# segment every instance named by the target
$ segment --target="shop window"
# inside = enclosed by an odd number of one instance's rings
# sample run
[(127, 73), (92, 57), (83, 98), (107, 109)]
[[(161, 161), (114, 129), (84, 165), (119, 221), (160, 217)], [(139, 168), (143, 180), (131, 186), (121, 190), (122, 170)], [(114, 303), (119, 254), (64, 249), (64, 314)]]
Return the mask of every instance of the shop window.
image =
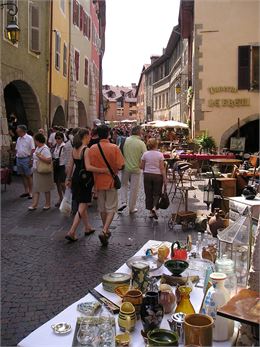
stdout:
[(238, 49), (238, 89), (243, 90), (248, 89), (246, 90), (255, 89), (259, 90), (259, 46), (239, 46)]
[(61, 35), (57, 30), (55, 33), (55, 68), (58, 70), (60, 70), (60, 62), (61, 46)]
[(40, 52), (40, 15), (39, 8), (38, 6), (31, 3), (30, 2), (29, 9), (29, 26), (30, 24), (29, 31), (29, 47), (31, 51), (37, 54), (41, 53)]

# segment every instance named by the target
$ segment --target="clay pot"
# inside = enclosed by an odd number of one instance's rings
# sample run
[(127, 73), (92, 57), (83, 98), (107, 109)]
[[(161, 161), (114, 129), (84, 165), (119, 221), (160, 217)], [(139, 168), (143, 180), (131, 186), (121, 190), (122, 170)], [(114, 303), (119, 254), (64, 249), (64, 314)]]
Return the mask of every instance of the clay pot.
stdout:
[(215, 215), (211, 217), (208, 222), (211, 233), (213, 237), (217, 237), (218, 231), (218, 229), (224, 228), (224, 221), (222, 217), (221, 216), (222, 211), (218, 209), (215, 209), (214, 214)]

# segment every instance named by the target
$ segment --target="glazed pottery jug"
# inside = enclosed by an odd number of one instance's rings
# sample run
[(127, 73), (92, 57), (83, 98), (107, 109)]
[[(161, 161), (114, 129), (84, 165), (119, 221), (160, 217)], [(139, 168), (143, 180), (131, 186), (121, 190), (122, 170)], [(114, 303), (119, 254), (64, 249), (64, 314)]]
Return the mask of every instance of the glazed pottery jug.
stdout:
[(210, 316), (214, 319), (213, 340), (218, 341), (225, 341), (229, 339), (233, 334), (234, 326), (234, 322), (226, 318), (217, 315), (217, 309), (225, 304), (230, 298), (229, 291), (225, 288), (224, 283), (227, 276), (223, 273), (213, 272), (210, 276), (211, 281), (213, 285), (208, 290), (203, 303), (201, 312)]
[(210, 316), (199, 314), (189, 314), (184, 319), (184, 328), (185, 346), (191, 345), (194, 346), (194, 345), (204, 347), (212, 346), (213, 338), (212, 339), (213, 332), (213, 328), (214, 320)]
[(160, 327), (163, 317), (164, 313), (163, 311), (163, 307), (159, 302), (159, 296), (158, 292), (147, 292), (143, 300), (140, 313), (145, 335), (151, 330), (155, 329)]
[[(188, 255), (186, 248), (182, 247), (179, 241), (176, 241), (172, 244), (171, 249), (171, 257), (172, 259), (185, 260), (187, 259)], [(177, 248), (176, 246), (177, 244)]]
[(137, 289), (138, 289), (143, 293), (145, 293), (147, 290), (149, 283), (149, 271), (150, 269), (148, 264), (141, 262), (133, 264), (132, 267), (132, 286)]
[(161, 245), (158, 249), (158, 260), (163, 263), (167, 258), (170, 252), (169, 248), (165, 245)]
[(159, 303), (162, 304), (162, 305), (164, 309), (164, 313), (167, 314), (172, 312), (174, 308), (175, 302), (176, 301), (175, 296), (173, 293), (172, 289), (169, 285), (165, 284), (161, 284), (160, 288), (159, 299)]
[(208, 222), (211, 233), (213, 237), (217, 237), (218, 229), (224, 228), (224, 220), (221, 215), (224, 212), (216, 208), (214, 211), (214, 216), (211, 217)]
[(180, 286), (178, 289), (181, 297), (179, 302), (176, 308), (175, 313), (181, 312), (187, 314), (191, 314), (195, 313), (195, 311), (193, 306), (191, 303), (190, 298), (190, 294), (192, 290), (190, 287), (186, 286)]
[(136, 316), (135, 309), (132, 303), (126, 302), (121, 305), (119, 314), (118, 319), (118, 324), (121, 331), (129, 331), (129, 332), (133, 331), (136, 323)]
[(127, 291), (123, 298), (123, 302), (129, 302), (133, 304), (135, 308), (137, 319), (141, 318), (140, 317), (140, 310), (143, 299), (143, 297), (142, 292), (138, 289), (131, 289)]

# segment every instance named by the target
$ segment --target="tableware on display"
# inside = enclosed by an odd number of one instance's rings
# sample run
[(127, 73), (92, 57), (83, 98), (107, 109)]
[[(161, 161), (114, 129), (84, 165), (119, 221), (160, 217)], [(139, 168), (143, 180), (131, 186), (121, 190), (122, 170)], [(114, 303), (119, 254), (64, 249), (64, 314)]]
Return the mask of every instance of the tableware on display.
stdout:
[(170, 251), (169, 247), (168, 247), (164, 244), (162, 245), (158, 248), (158, 260), (162, 263), (166, 260), (170, 253)]
[(58, 323), (51, 325), (51, 329), (52, 328), (54, 333), (60, 335), (68, 334), (71, 330), (71, 326), (70, 324), (65, 322), (60, 322), (62, 323)]
[(182, 247), (179, 241), (176, 241), (172, 244), (171, 249), (171, 258), (174, 259), (183, 260), (187, 260), (188, 256), (188, 254), (186, 248)]
[(214, 215), (212, 216), (211, 217), (208, 222), (209, 228), (213, 237), (217, 237), (218, 229), (223, 228), (224, 226), (224, 218), (223, 220), (224, 215), (223, 211), (218, 208), (215, 208), (214, 211)]
[(127, 291), (123, 298), (123, 302), (128, 302), (132, 303), (135, 308), (137, 320), (138, 319), (140, 318), (140, 310), (143, 299), (143, 295), (141, 291), (138, 289), (131, 289)]
[(106, 307), (115, 314), (119, 313), (119, 306), (118, 306), (105, 297), (94, 289), (90, 290), (89, 289), (89, 293), (95, 297), (100, 303)]
[(232, 259), (228, 259), (227, 255), (225, 253), (221, 258), (217, 259), (215, 264), (216, 272), (224, 273), (227, 277), (224, 283), (225, 287), (229, 292), (231, 296), (235, 295), (237, 291), (237, 279), (235, 269), (235, 263)]
[(179, 341), (178, 339), (179, 344), (183, 344), (184, 342), (184, 325), (185, 313), (180, 312), (172, 315), (170, 320), (167, 320), (172, 331), (176, 332), (179, 337)]
[(77, 336), (77, 341), (78, 341), (80, 345), (90, 347), (95, 347), (95, 342), (97, 334), (97, 327), (93, 325), (89, 325), (89, 324), (83, 321), (82, 322), (78, 331)]
[(124, 296), (130, 288), (130, 286), (128, 285), (122, 285), (124, 286), (119, 286), (115, 288), (114, 292), (120, 297), (123, 298)]
[(126, 302), (121, 305), (119, 314), (118, 319), (118, 324), (121, 331), (123, 331), (130, 332), (134, 330), (136, 322), (136, 316), (135, 307), (130, 302)]
[(150, 269), (148, 264), (144, 262), (138, 261), (137, 261), (133, 263), (132, 268), (132, 286), (137, 289), (139, 289), (142, 293), (146, 292), (149, 284), (149, 271)]
[(181, 312), (187, 314), (191, 314), (195, 313), (194, 307), (193, 306), (190, 300), (190, 294), (192, 290), (189, 286), (179, 286), (178, 288), (180, 296), (180, 301), (177, 306), (175, 310), (175, 313)]
[(77, 306), (78, 311), (86, 315), (90, 316), (94, 316), (95, 312), (101, 307), (101, 304), (98, 302), (81, 302), (83, 303), (79, 303)]
[(149, 266), (150, 272), (154, 271), (160, 268), (163, 264), (164, 263), (162, 263), (154, 257), (152, 256), (135, 256), (131, 258), (126, 262), (126, 263), (129, 268), (132, 269), (132, 266), (141, 263), (139, 262), (144, 263), (148, 266)]
[(177, 260), (167, 260), (164, 264), (164, 265), (174, 276), (178, 276), (183, 272), (189, 267), (189, 263), (187, 261), (181, 260), (175, 259)]
[(230, 298), (230, 295), (227, 289), (225, 288), (224, 283), (227, 277), (224, 273), (213, 272), (210, 276), (211, 281), (213, 285), (208, 290), (203, 302), (201, 311), (203, 315), (204, 314), (208, 315), (214, 319), (213, 340), (218, 341), (225, 341), (229, 339), (233, 335), (234, 327), (234, 322), (226, 318), (217, 315), (217, 311), (218, 307), (225, 305)]
[(159, 296), (158, 292), (152, 292), (148, 291), (143, 299), (143, 301), (141, 307), (141, 311), (140, 311), (142, 323), (144, 328), (143, 335), (146, 335), (149, 331), (160, 327), (164, 314), (163, 310), (163, 306), (159, 303)]
[(114, 347), (115, 345), (115, 332), (116, 334), (115, 324), (111, 323), (115, 320), (113, 316), (109, 310), (103, 305), (100, 314), (101, 319), (101, 323), (98, 327), (98, 332), (99, 346), (106, 347)]
[[(199, 276), (200, 280), (197, 286), (203, 288), (204, 284), (204, 280), (206, 276), (206, 272), (208, 267), (210, 266), (214, 272), (215, 269), (214, 265), (215, 264), (211, 261), (207, 259), (192, 258), (188, 260), (189, 266), (188, 271), (188, 275), (197, 276), (195, 275)], [(183, 276), (187, 273), (185, 272), (184, 272)]]
[(199, 314), (191, 314), (185, 316), (184, 321), (184, 334), (185, 346), (189, 346), (187, 345), (206, 347), (212, 346), (213, 338), (212, 339), (213, 334), (213, 330), (214, 320), (210, 316)]
[(178, 346), (178, 335), (174, 332), (170, 330), (164, 329), (155, 329), (150, 331), (149, 331), (147, 335), (149, 346)]
[(109, 292), (114, 293), (115, 288), (121, 285), (129, 285), (130, 283), (131, 276), (129, 274), (123, 273), (119, 273), (115, 272), (117, 273), (109, 273), (104, 275), (102, 279), (102, 283), (104, 290), (108, 291)]
[(131, 339), (131, 338), (129, 333), (122, 333), (124, 334), (119, 334), (115, 336), (116, 343), (118, 347), (129, 347)]
[(161, 284), (160, 286), (159, 299), (159, 303), (163, 306), (164, 310), (164, 313), (167, 314), (172, 312), (174, 308), (176, 300), (175, 296), (173, 293), (172, 287), (166, 284)]

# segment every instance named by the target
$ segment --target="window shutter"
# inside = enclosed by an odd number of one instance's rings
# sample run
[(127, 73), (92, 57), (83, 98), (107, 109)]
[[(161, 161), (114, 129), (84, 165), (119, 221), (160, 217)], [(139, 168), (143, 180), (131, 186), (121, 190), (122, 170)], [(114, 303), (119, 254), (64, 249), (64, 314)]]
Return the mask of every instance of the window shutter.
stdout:
[(73, 0), (73, 24), (76, 25), (77, 23), (77, 10), (78, 12), (77, 4), (76, 0)]
[(250, 46), (239, 46), (238, 49), (238, 89), (250, 89)]
[(85, 13), (83, 8), (80, 4), (80, 26), (79, 27), (81, 31), (83, 30), (84, 16)]
[(75, 63), (76, 77), (77, 82), (79, 79), (79, 52), (77, 51), (75, 51)]
[(30, 50), (36, 53), (40, 53), (40, 20), (39, 7), (32, 4), (30, 4)]
[(63, 75), (66, 76), (67, 76), (67, 48), (66, 44), (64, 44), (63, 51)]
[(84, 84), (87, 85), (88, 85), (88, 68), (89, 70), (88, 63), (88, 59), (85, 58), (85, 67), (84, 80)]
[(57, 32), (55, 34), (55, 66), (58, 71), (60, 68), (60, 57), (61, 43), (61, 39), (60, 34), (61, 33)]
[(88, 15), (88, 38), (90, 41), (91, 35), (91, 19)]

